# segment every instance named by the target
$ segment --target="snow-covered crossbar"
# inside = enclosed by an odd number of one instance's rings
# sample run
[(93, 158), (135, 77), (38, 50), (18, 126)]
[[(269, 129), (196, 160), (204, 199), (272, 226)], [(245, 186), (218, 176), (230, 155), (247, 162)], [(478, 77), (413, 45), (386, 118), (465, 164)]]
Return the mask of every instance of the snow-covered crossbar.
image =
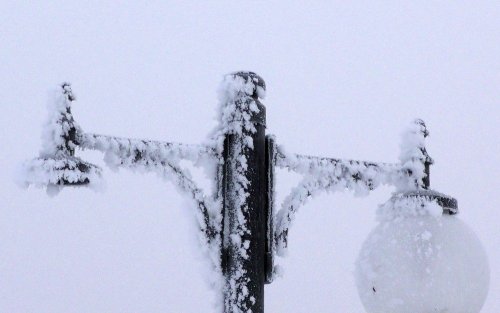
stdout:
[(370, 191), (381, 185), (393, 185), (403, 178), (402, 172), (402, 168), (400, 164), (379, 163), (351, 160), (343, 160), (330, 158), (309, 156), (294, 154), (288, 154), (278, 147), (276, 167), (286, 169), (303, 175), (303, 179), (299, 183), (284, 200), (276, 218), (276, 230), (275, 237), (277, 255), (283, 255), (287, 246), (288, 240), (288, 232), (291, 225), (299, 208), (306, 203), (308, 199), (322, 191), (331, 192), (349, 190), (353, 191), (356, 195), (366, 195)]
[(78, 144), (83, 149), (97, 150), (106, 153), (110, 153), (114, 156), (116, 156), (123, 160), (131, 159), (132, 161), (142, 159), (149, 159), (161, 162), (170, 162), (174, 161), (187, 160), (197, 164), (208, 158), (216, 158), (218, 157), (214, 148), (207, 146), (201, 145), (177, 143), (137, 139), (133, 139), (94, 134), (82, 133), (78, 137)]
[(288, 244), (288, 233), (297, 212), (300, 207), (306, 203), (308, 199), (323, 191), (332, 192), (349, 190), (358, 196), (364, 196), (381, 185), (388, 185), (395, 186), (398, 192), (419, 189), (425, 189), (428, 185), (428, 167), (432, 162), (425, 149), (424, 139), (429, 134), (422, 120), (416, 119), (403, 134), (400, 159), (400, 163), (381, 163), (353, 160), (346, 160), (288, 153), (281, 147), (277, 146), (276, 166), (303, 175), (302, 181), (286, 196), (276, 217), (275, 232), (274, 237), (276, 253), (281, 256), (285, 255)]
[[(425, 138), (428, 132), (422, 120), (415, 120), (403, 135), (399, 163), (382, 163), (311, 156), (288, 153), (282, 146), (276, 145), (274, 137), (266, 133), (265, 108), (261, 101), (265, 95), (265, 82), (253, 72), (238, 72), (225, 76), (219, 91), (218, 124), (209, 141), (199, 145), (115, 137), (85, 132), (75, 121), (71, 112), (71, 105), (76, 99), (69, 84), (64, 82), (54, 93), (54, 98), (49, 107), (49, 116), (43, 130), (42, 147), (39, 157), (23, 164), (22, 185), (44, 187), (53, 194), (65, 186), (98, 186), (102, 175), (102, 169), (75, 156), (75, 150), (96, 150), (103, 153), (105, 164), (112, 169), (125, 168), (141, 172), (153, 172), (172, 183), (193, 202), (200, 231), (202, 247), (212, 261), (216, 280), (214, 284), (223, 296), (219, 304), (227, 312), (254, 312), (262, 309), (264, 284), (272, 281), (276, 269), (273, 265), (275, 254), (283, 256), (287, 249), (289, 231), (299, 209), (310, 198), (321, 192), (353, 191), (355, 195), (365, 195), (382, 185), (396, 186), (396, 192), (404, 192), (408, 195), (429, 188), (429, 166), (432, 162), (425, 149)], [(274, 215), (274, 167), (285, 169), (302, 175), (301, 181), (284, 200), (279, 211)], [(183, 160), (189, 161), (195, 166), (202, 166), (212, 182), (213, 190), (207, 194), (194, 182), (188, 169), (181, 166)], [(436, 200), (449, 203), (451, 213), (457, 205), (442, 195), (428, 194)]]
[(200, 215), (199, 222), (201, 230), (205, 233), (207, 241), (212, 240), (216, 234), (216, 227), (210, 219), (210, 213), (213, 200), (209, 199), (190, 177), (190, 173), (186, 170), (181, 168), (179, 164), (180, 160), (187, 160), (192, 162), (196, 165), (205, 164), (208, 162), (216, 163), (217, 157), (215, 150), (207, 146), (146, 140), (124, 138), (93, 134), (81, 133), (77, 138), (78, 145), (83, 149), (88, 149), (102, 151), (105, 155), (104, 160), (109, 167), (114, 168), (121, 167), (133, 169), (138, 169), (142, 171), (156, 172), (161, 176), (173, 182), (179, 189), (183, 193), (196, 202)]
[(95, 150), (103, 152), (105, 163), (111, 168), (121, 167), (135, 170), (155, 172), (160, 176), (171, 181), (185, 194), (196, 203), (198, 211), (198, 221), (205, 241), (210, 244), (216, 236), (218, 227), (214, 223), (212, 218), (215, 200), (211, 197), (207, 197), (191, 178), (190, 173), (179, 165), (180, 160), (190, 160), (194, 165), (215, 167), (219, 159), (214, 148), (208, 146), (124, 138), (87, 133), (75, 122), (71, 112), (71, 106), (76, 98), (69, 83), (63, 83), (53, 94), (53, 98), (49, 105), (49, 115), (44, 127), (40, 157), (24, 163), (22, 184), (47, 187), (48, 192), (54, 193), (61, 189), (63, 185), (79, 186), (88, 184), (92, 186), (97, 185), (101, 178), (101, 170), (97, 167), (74, 156), (76, 147), (85, 150)]
[(299, 208), (306, 203), (308, 199), (323, 191), (334, 192), (348, 190), (359, 196), (367, 195), (371, 191), (382, 185), (389, 185), (396, 186), (397, 191), (403, 191), (426, 188), (428, 184), (428, 165), (432, 163), (432, 159), (427, 154), (424, 143), (424, 139), (428, 134), (424, 122), (417, 118), (404, 133), (401, 148), (400, 163), (378, 163), (366, 161), (346, 160), (287, 153), (283, 147), (277, 146), (276, 166), (303, 175), (303, 179), (299, 183), (284, 200), (276, 217), (275, 234), (274, 238), (277, 254), (283, 256), (286, 252), (289, 230)]

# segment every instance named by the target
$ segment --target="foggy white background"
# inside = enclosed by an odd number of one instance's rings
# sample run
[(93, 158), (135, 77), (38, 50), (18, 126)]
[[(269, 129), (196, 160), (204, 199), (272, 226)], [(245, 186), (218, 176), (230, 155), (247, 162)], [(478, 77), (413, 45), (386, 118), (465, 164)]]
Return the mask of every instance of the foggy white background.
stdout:
[[(216, 90), (223, 74), (238, 70), (253, 70), (265, 79), (268, 89), (266, 101), (268, 129), (288, 151), (315, 155), (392, 162), (397, 161), (400, 131), (415, 117), (423, 118), (429, 127), (428, 152), (436, 161), (431, 170), (431, 187), (458, 198), (461, 218), (477, 232), (489, 255), (491, 270), (491, 289), (482, 313), (500, 313), (500, 196), (498, 190), (500, 152), (500, 3), (496, 1), (408, 1), (312, 3), (303, 2), (223, 1), (210, 3), (161, 1), (135, 5), (124, 2), (85, 1), (78, 4), (65, 1), (40, 2), (0, 1), (0, 9), (0, 227), (0, 313), (109, 312), (213, 312), (213, 294), (206, 283), (206, 266), (198, 249), (193, 213), (171, 185), (152, 175), (135, 174), (125, 170), (116, 173), (106, 170), (107, 191), (98, 194), (86, 189), (70, 189), (51, 199), (40, 189), (20, 190), (13, 182), (14, 168), (23, 160), (37, 156), (40, 145), (41, 126), (46, 116), (47, 91), (63, 81), (71, 82), (78, 99), (73, 110), (77, 122), (88, 132), (192, 143), (202, 142), (215, 124)], [(389, 198), (392, 189), (387, 186), (359, 200), (350, 194), (321, 195), (302, 208), (291, 231), (289, 258), (280, 261), (286, 271), (284, 277), (266, 287), (266, 312), (364, 312), (353, 279), (354, 262), (363, 239), (374, 226), (375, 207)], [(280, 171), (278, 175), (278, 198), (283, 198), (298, 178)], [(103, 165), (100, 153), (78, 153), (84, 159)]]

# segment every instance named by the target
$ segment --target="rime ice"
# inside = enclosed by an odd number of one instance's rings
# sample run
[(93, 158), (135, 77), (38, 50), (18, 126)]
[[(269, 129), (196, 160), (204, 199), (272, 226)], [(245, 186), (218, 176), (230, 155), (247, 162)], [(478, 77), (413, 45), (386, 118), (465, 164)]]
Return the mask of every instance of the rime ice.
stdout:
[[(255, 200), (262, 191), (254, 182), (265, 184), (261, 178), (253, 178), (252, 174), (265, 175), (260, 165), (256, 165), (252, 152), (260, 151), (258, 159), (262, 162), (265, 110), (259, 100), (265, 96), (265, 85), (261, 78), (249, 71), (226, 75), (219, 89), (218, 124), (207, 142), (197, 145), (115, 137), (84, 132), (74, 120), (70, 110), (75, 97), (69, 84), (63, 83), (55, 93), (49, 108), (49, 117), (44, 127), (40, 157), (24, 163), (20, 177), (22, 184), (46, 187), (49, 194), (57, 194), (63, 186), (98, 185), (101, 180), (101, 169), (75, 156), (75, 148), (97, 150), (104, 154), (104, 162), (111, 169), (125, 168), (133, 171), (154, 172), (160, 177), (173, 183), (193, 205), (198, 224), (201, 247), (211, 262), (212, 284), (218, 295), (217, 311), (249, 313), (263, 301), (259, 294), (263, 287), (251, 280), (254, 271), (252, 265), (261, 269), (259, 261), (254, 261), (254, 256), (263, 257), (253, 247), (263, 248), (261, 235), (266, 228), (252, 221), (254, 210), (263, 210), (261, 200)], [(442, 214), (443, 210), (437, 200), (447, 196), (427, 190), (429, 186), (429, 165), (433, 162), (426, 152), (424, 140), (428, 133), (423, 121), (417, 119), (403, 134), (399, 163), (379, 163), (308, 156), (288, 153), (283, 147), (271, 144), (273, 153), (267, 149), (265, 162), (303, 175), (301, 182), (285, 199), (276, 216), (268, 215), (265, 252), (285, 256), (288, 243), (288, 234), (299, 208), (310, 198), (322, 192), (352, 191), (356, 196), (364, 196), (381, 185), (393, 185), (399, 193), (378, 210), (379, 225), (365, 244), (358, 260), (356, 277), (362, 301), (370, 312), (421, 313), (433, 312), (474, 313), (480, 308), (486, 294), (488, 282), (487, 262), (477, 239), (460, 221)], [(182, 159), (204, 168), (212, 183), (212, 190), (207, 194), (196, 185), (189, 171), (180, 166)], [(283, 273), (278, 265), (271, 272), (267, 267), (272, 263), (268, 257), (265, 261), (267, 282)], [(463, 268), (476, 272), (474, 277), (468, 273), (456, 273)], [(273, 195), (267, 195), (268, 206), (273, 206)], [(445, 301), (444, 292), (453, 298), (454, 302)], [(465, 245), (466, 250), (460, 250), (458, 245)], [(407, 197), (413, 191), (417, 197)], [(466, 292), (467, 296), (460, 298), (461, 292)], [(443, 241), (448, 244), (436, 244)]]

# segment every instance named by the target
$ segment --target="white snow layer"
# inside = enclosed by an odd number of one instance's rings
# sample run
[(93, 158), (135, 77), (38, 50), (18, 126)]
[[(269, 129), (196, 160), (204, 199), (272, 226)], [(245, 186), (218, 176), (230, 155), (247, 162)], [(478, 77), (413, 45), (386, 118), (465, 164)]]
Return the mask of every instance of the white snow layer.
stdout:
[(71, 112), (71, 105), (75, 98), (70, 85), (64, 82), (59, 88), (51, 92), (51, 97), (48, 103), (49, 115), (43, 127), (42, 136), (42, 146), (39, 157), (23, 163), (16, 178), (18, 184), (24, 187), (31, 185), (38, 187), (47, 187), (47, 194), (54, 195), (61, 189), (64, 184), (68, 184), (76, 186), (80, 185), (87, 184), (94, 189), (100, 189), (103, 185), (101, 178), (101, 170), (96, 166), (82, 160), (74, 156), (74, 150), (77, 145), (76, 139), (76, 134), (82, 130), (73, 119)]
[(489, 268), (486, 254), (476, 235), (457, 216), (442, 215), (442, 209), (436, 202), (413, 198), (393, 198), (381, 207), (378, 212), (380, 223), (370, 234), (364, 243), (357, 260), (355, 274), (358, 291), (363, 304), (368, 313), (427, 313), (431, 312), (448, 313), (478, 313), (483, 305), (489, 288)]
[(403, 169), (407, 173), (411, 174), (411, 179), (406, 179), (399, 182), (397, 186), (398, 191), (406, 191), (418, 189), (422, 189), (423, 185), (423, 178), (425, 177), (424, 164), (426, 162), (433, 163), (433, 161), (427, 154), (425, 147), (425, 139), (429, 134), (424, 123), (421, 119), (415, 119), (402, 134), (402, 140), (400, 146), (400, 154), (399, 159)]

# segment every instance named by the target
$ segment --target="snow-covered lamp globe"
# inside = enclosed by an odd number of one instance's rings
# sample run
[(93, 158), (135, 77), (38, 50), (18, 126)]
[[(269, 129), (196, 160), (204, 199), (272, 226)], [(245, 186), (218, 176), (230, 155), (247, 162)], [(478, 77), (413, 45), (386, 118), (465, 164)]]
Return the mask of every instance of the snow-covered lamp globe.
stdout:
[(355, 277), (359, 295), (367, 313), (479, 313), (488, 293), (489, 283), (489, 267), (486, 254), (479, 240), (472, 230), (454, 214), (457, 213), (456, 200), (443, 194), (428, 190), (419, 190), (395, 195), (386, 203), (380, 206), (377, 215), (379, 223), (364, 242), (356, 263)]

